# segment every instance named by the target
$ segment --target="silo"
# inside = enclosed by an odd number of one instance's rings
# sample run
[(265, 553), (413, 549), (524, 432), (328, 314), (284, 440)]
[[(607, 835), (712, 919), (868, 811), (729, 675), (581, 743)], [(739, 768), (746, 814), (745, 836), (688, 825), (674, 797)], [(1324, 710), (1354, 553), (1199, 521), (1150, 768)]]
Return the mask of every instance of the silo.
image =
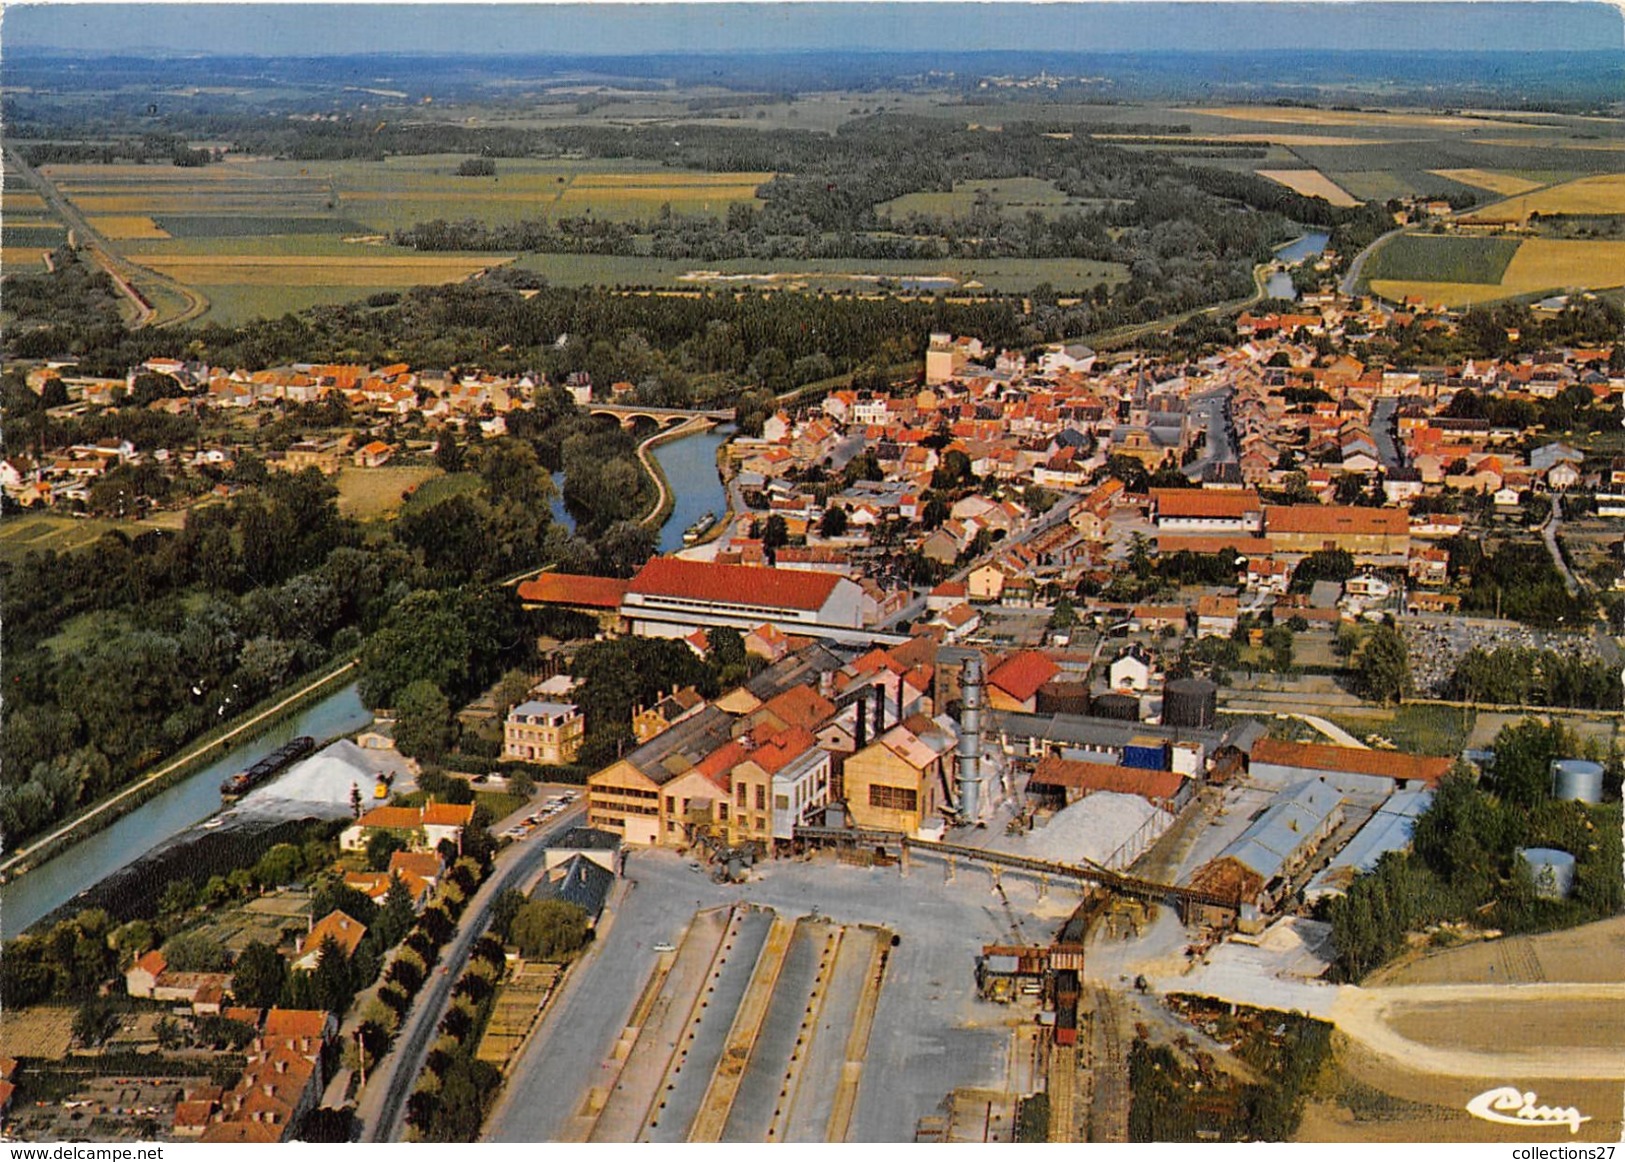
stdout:
[(1094, 717), (1123, 721), (1136, 722), (1140, 720), (1140, 700), (1136, 695), (1117, 693), (1105, 693), (1091, 700), (1090, 715)]
[(1212, 729), (1216, 718), (1218, 686), (1210, 680), (1191, 678), (1170, 681), (1165, 685), (1162, 717), (1163, 725), (1173, 727)]
[(1552, 762), (1551, 794), (1556, 799), (1595, 803), (1601, 802), (1604, 771), (1603, 765), (1594, 761), (1575, 759), (1559, 759)]
[(1527, 867), (1534, 882), (1537, 896), (1547, 899), (1566, 899), (1572, 891), (1575, 872), (1575, 858), (1567, 852), (1549, 848), (1519, 848), (1517, 854)]

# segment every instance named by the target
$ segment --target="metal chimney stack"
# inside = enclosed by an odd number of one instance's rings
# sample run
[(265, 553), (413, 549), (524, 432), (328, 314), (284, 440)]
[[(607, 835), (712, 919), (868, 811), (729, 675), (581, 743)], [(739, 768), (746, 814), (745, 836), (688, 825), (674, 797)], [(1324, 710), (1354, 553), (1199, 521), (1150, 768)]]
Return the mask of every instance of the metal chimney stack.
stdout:
[(960, 814), (966, 822), (974, 822), (978, 815), (978, 796), (981, 777), (981, 715), (983, 691), (982, 662), (978, 655), (972, 655), (964, 664), (961, 681), (962, 699), (961, 726), (958, 750), (958, 786)]

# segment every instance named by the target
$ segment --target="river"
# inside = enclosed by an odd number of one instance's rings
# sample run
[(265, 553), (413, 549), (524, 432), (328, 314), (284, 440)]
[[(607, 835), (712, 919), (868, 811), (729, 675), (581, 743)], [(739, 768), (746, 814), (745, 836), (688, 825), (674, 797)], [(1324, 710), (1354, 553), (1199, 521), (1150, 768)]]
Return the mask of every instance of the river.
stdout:
[[(1321, 231), (1312, 231), (1275, 251), (1275, 260), (1290, 267), (1323, 251), (1331, 235)], [(1266, 296), (1294, 302), (1297, 297), (1289, 270), (1277, 270), (1270, 274), (1266, 283)]]
[[(220, 811), (219, 782), (294, 736), (310, 735), (322, 743), (365, 727), (371, 720), (352, 684), (273, 727), (201, 771), (175, 784), (116, 822), (0, 888), (0, 932), (12, 937), (95, 888), (82, 904), (108, 904), (121, 909), (148, 884), (160, 885), (177, 865), (211, 864), (228, 848), (259, 845), (279, 836), (291, 819), (285, 809), (257, 809), (258, 795), (247, 798), (221, 827), (208, 829), (197, 826)], [(675, 506), (659, 537), (660, 552), (681, 549), (683, 532), (706, 511), (723, 514), (727, 497), (716, 466), (718, 449), (736, 429), (724, 425), (656, 446), (653, 453), (675, 495)], [(574, 524), (558, 498), (554, 503), (554, 518), (573, 530)]]
[(662, 553), (670, 553), (683, 548), (683, 533), (706, 512), (714, 512), (720, 520), (726, 509), (726, 493), (717, 468), (718, 450), (736, 430), (732, 425), (723, 425), (655, 446), (651, 453), (662, 468), (675, 499), (671, 515), (660, 531), (658, 550)]
[(211, 765), (173, 785), (110, 825), (0, 888), (0, 924), (9, 939), (166, 842), (191, 830), (198, 840), (241, 842), (244, 837), (240, 825), (211, 832), (196, 826), (222, 809), (219, 782), (295, 736), (308, 734), (322, 743), (360, 729), (372, 721), (353, 683), (271, 727)]

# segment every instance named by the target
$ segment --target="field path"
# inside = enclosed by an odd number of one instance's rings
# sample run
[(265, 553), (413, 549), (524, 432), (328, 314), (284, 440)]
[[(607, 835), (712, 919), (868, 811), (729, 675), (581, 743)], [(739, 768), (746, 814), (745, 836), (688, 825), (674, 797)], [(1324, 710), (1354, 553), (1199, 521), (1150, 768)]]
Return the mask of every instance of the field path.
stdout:
[[(7, 159), (69, 228), (78, 247), (88, 252), (130, 302), (135, 310), (133, 328), (170, 326), (199, 318), (209, 307), (209, 301), (193, 288), (130, 261), (81, 214), (50, 180), (30, 166), (11, 142), (6, 140), (3, 147)], [(183, 299), (186, 305), (177, 313), (164, 317), (134, 285), (137, 277), (156, 283)]]

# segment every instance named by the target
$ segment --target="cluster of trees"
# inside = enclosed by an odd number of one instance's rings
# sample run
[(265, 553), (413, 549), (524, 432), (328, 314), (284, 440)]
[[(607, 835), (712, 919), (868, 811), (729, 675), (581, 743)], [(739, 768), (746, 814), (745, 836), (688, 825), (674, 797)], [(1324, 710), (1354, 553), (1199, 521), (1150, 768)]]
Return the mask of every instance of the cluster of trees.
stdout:
[(493, 1004), (496, 988), (504, 968), (504, 953), (500, 941), (490, 934), (477, 941), (468, 966), (453, 988), (453, 1000), (439, 1026), (439, 1035), (427, 1055), (423, 1073), (407, 1104), (407, 1119), (421, 1141), (473, 1142), (501, 1086), (501, 1072), (492, 1064), (476, 1059), (475, 1053)]
[[(1358, 877), (1344, 896), (1326, 898), (1317, 913), (1332, 924), (1337, 955), (1333, 970), (1340, 980), (1357, 980), (1405, 947), (1407, 933), (1444, 921), (1481, 923), (1512, 932), (1564, 927), (1613, 915), (1625, 900), (1621, 879), (1621, 819), (1618, 801), (1598, 807), (1548, 798), (1550, 759), (1577, 753), (1574, 739), (1562, 726), (1529, 719), (1502, 729), (1494, 744), (1495, 764), (1481, 786), (1467, 770), (1454, 771), (1438, 785), (1432, 804), (1416, 821), (1410, 852), (1387, 853), (1374, 871)], [(1515, 850), (1522, 847), (1553, 847), (1576, 855), (1576, 882), (1571, 899), (1543, 899)]]
[(1288, 1141), (1297, 1130), (1306, 1098), (1331, 1049), (1330, 1024), (1298, 1015), (1244, 1013), (1239, 1019), (1220, 1017), (1230, 1033), (1239, 1034), (1237, 1052), (1261, 1081), (1241, 1082), (1219, 1076), (1219, 1094), (1210, 1091), (1216, 1080), (1205, 1072), (1200, 1078), (1171, 1047), (1136, 1037), (1129, 1052), (1129, 1141), (1160, 1142), (1211, 1140), (1213, 1136), (1224, 1141)]
[[(586, 719), (587, 738), (578, 761), (587, 766), (600, 766), (612, 761), (632, 743), (631, 720), (635, 707), (653, 704), (662, 695), (692, 685), (709, 698), (718, 692), (720, 667), (699, 659), (685, 643), (672, 639), (626, 637), (588, 643), (576, 653), (572, 673), (581, 683), (573, 695)], [(730, 630), (712, 631), (713, 658), (727, 654), (732, 662), (743, 663), (744, 651), (741, 639), (736, 653), (722, 642), (729, 640)]]
[(1508, 647), (1485, 651), (1475, 647), (1459, 660), (1448, 684), (1448, 696), (1471, 702), (1489, 702), (1516, 705), (1617, 709), (1620, 699), (1619, 673), (1611, 664), (1599, 658), (1526, 647)]
[(1507, 541), (1488, 549), (1477, 537), (1459, 536), (1446, 541), (1452, 575), (1467, 578), (1462, 603), (1463, 614), (1507, 617), (1536, 627), (1553, 628), (1564, 625), (1574, 629), (1588, 622), (1593, 612), (1582, 595), (1571, 595), (1545, 546), (1537, 541)]

